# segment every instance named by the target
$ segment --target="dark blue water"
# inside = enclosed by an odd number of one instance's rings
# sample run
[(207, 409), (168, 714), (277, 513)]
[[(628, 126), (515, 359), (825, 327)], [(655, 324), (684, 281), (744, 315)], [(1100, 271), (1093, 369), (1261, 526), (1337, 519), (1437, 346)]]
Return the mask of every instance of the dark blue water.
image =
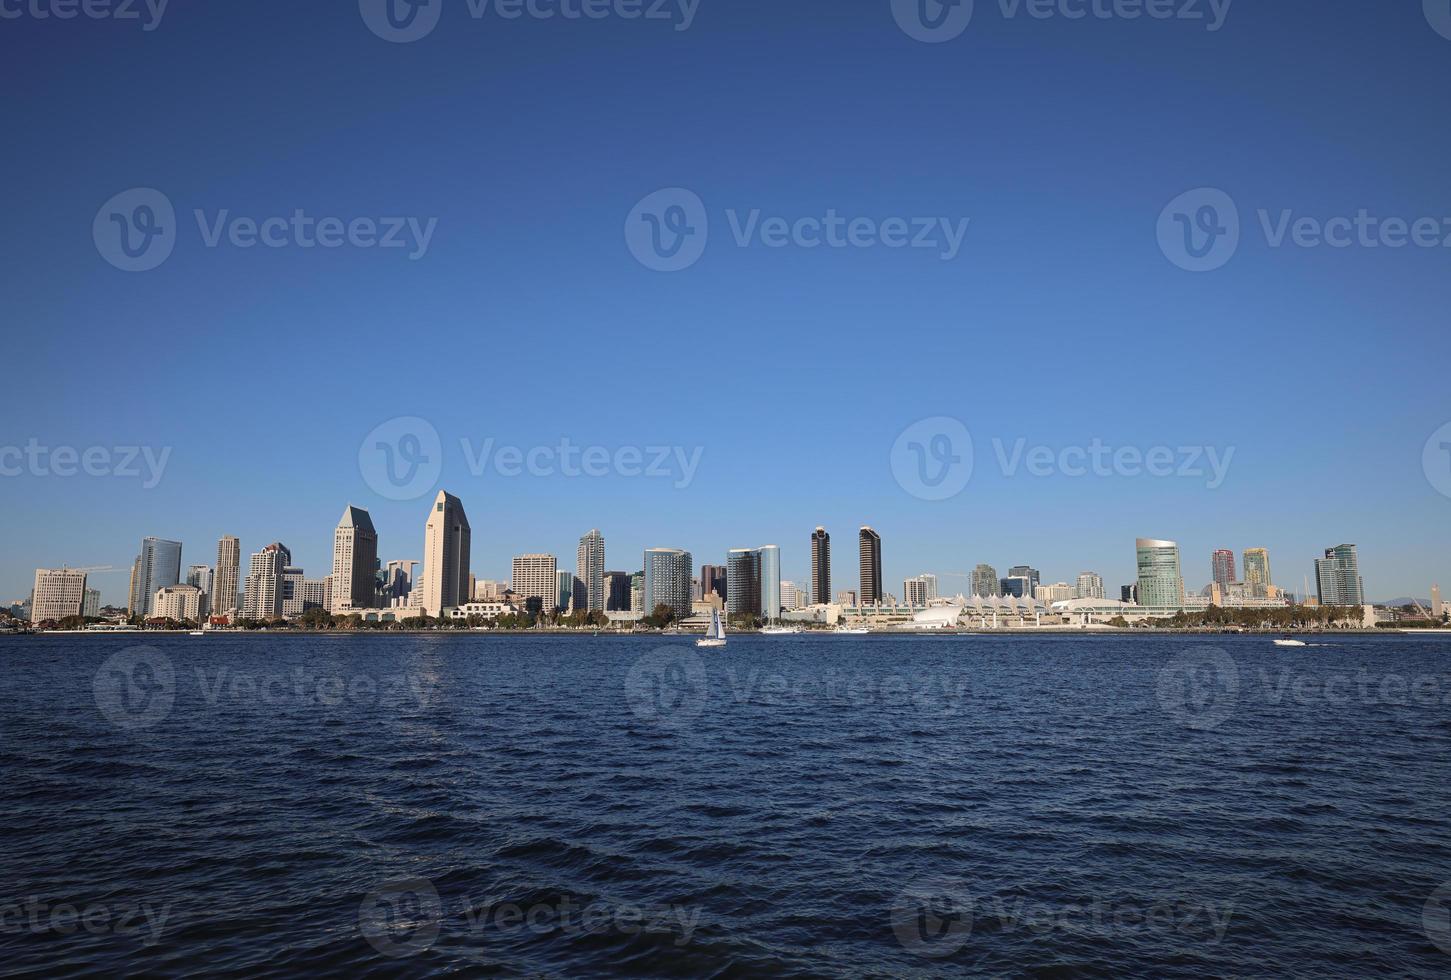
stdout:
[(890, 976), (978, 973), (1048, 976), (1448, 976), (1451, 962), (1451, 642), (1380, 636), (1279, 653), (1264, 638), (740, 637), (700, 658), (688, 640), (461, 636), (258, 637), (43, 637), (0, 639), (0, 801), (0, 972), (21, 975), (245, 975)]

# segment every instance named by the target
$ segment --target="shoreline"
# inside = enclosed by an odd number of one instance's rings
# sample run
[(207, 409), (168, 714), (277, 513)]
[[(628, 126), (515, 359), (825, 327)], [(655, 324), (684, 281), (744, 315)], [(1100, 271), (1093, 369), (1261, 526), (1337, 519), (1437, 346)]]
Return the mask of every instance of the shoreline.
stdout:
[[(1389, 635), (1404, 636), (1451, 636), (1451, 628), (1439, 630), (1420, 628), (1405, 629), (1261, 630), (1251, 629), (1223, 630), (1154, 628), (1089, 628), (1061, 626), (995, 629), (951, 630), (873, 630), (863, 633), (838, 634), (831, 630), (804, 630), (798, 633), (766, 634), (758, 630), (734, 630), (731, 637), (766, 636), (775, 638), (798, 637), (966, 637), (1039, 636), (1043, 635), (1093, 637), (1158, 636), (1241, 636), (1254, 637), (1311, 636), (1316, 637)], [(624, 638), (692, 639), (704, 636), (703, 632), (679, 632), (590, 631), (565, 629), (525, 630), (482, 629), (298, 630), (245, 630), (218, 629), (206, 631), (207, 636), (241, 637), (422, 636), (476, 637), (483, 636), (536, 637), (568, 637), (584, 639)], [(200, 639), (187, 630), (116, 629), (110, 630), (0, 631), (0, 637), (86, 636), (92, 637), (137, 636), (156, 637), (161, 636)]]

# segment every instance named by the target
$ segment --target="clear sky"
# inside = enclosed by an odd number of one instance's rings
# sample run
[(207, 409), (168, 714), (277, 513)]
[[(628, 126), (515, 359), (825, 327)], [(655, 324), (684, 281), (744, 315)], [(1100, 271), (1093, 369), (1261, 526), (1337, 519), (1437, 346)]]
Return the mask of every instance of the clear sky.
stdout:
[[(662, 20), (606, 4), (604, 19), (472, 14), (467, 0), (443, 0), (430, 33), (396, 44), (371, 3), (173, 3), (158, 22), (42, 17), (54, 0), (6, 1), (1, 26), (6, 205), (0, 240), (6, 349), (1, 447), (92, 450), (91, 469), (125, 468), (126, 445), (168, 454), (159, 478), (74, 474), (0, 454), (0, 600), (27, 595), (36, 566), (129, 564), (143, 534), (183, 540), (183, 564), (214, 561), (218, 536), (238, 534), (245, 555), (280, 538), (311, 576), (329, 571), (332, 528), (348, 502), (372, 512), (383, 558), (421, 558), (425, 510), (438, 486), (460, 496), (472, 521), (474, 572), (506, 579), (511, 554), (550, 550), (571, 568), (579, 535), (600, 527), (610, 568), (636, 570), (645, 546), (675, 546), (719, 562), (728, 548), (780, 543), (784, 578), (804, 579), (814, 525), (833, 531), (837, 587), (854, 587), (858, 525), (881, 532), (888, 590), (910, 574), (1032, 563), (1052, 582), (1097, 569), (1112, 589), (1132, 578), (1136, 535), (1180, 540), (1189, 587), (1208, 582), (1213, 548), (1269, 547), (1277, 582), (1296, 591), (1325, 546), (1356, 542), (1369, 596), (1427, 595), (1432, 580), (1451, 584), (1451, 457), (1426, 441), (1451, 419), (1447, 324), (1451, 285), (1448, 93), (1451, 43), (1418, 0), (1239, 2), (1212, 20), (1101, 17), (1031, 16), (1028, 4), (980, 0), (961, 35), (926, 44), (910, 3), (754, 0), (661, 4)], [(564, 437), (577, 446), (701, 449), (692, 477), (609, 476), (473, 474), (462, 443), (556, 448)], [(1197, 447), (1233, 454), (1224, 478), (1135, 474), (1132, 464), (1103, 476), (1000, 463), (1001, 450)], [(373, 428), (405, 415), (425, 419), (442, 440), (439, 480), (398, 501), (359, 458)], [(304, 247), (295, 229), (272, 226), (281, 247), (244, 247), (246, 223), (300, 212), (308, 219), (405, 218), (402, 247)], [(1434, 219), (1437, 247), (1306, 246), (1314, 229), (1272, 245), (1282, 220), (1352, 218)], [(1221, 268), (1191, 272), (1174, 234), (1208, 228), (1197, 188), (1222, 190), (1241, 216), (1239, 247)], [(149, 271), (130, 271), (106, 234), (148, 223), (131, 189), (155, 188), (175, 210), (173, 251)], [(667, 236), (690, 223), (697, 262), (662, 272), (635, 257), (651, 226), (636, 204), (669, 187), (698, 197), (709, 229), (689, 207), (656, 209)], [(972, 436), (971, 481), (943, 501), (900, 476), (902, 459), (931, 468), (963, 453), (936, 422), (893, 445), (915, 422), (956, 418)], [(857, 245), (805, 247), (829, 213), (858, 224)], [(931, 219), (930, 248), (890, 247), (895, 219)], [(124, 600), (126, 574), (97, 575), (105, 600)], [(799, 233), (772, 242), (777, 217)]]

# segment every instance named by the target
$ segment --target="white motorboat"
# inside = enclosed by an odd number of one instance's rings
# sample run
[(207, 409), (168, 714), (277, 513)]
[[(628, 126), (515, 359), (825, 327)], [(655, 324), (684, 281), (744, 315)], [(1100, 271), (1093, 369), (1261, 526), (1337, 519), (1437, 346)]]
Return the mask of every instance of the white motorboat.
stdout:
[(718, 609), (712, 609), (710, 625), (704, 637), (696, 641), (696, 647), (722, 647), (726, 645), (726, 640), (724, 623)]
[(840, 626), (833, 631), (835, 634), (850, 635), (863, 635), (869, 633), (869, 630), (865, 628), (851, 628)]
[(765, 627), (760, 631), (762, 635), (793, 635), (802, 632), (799, 628), (776, 626), (774, 627)]
[(1281, 647), (1305, 647), (1309, 644), (1297, 639), (1287, 636), (1273, 641), (1274, 645)]

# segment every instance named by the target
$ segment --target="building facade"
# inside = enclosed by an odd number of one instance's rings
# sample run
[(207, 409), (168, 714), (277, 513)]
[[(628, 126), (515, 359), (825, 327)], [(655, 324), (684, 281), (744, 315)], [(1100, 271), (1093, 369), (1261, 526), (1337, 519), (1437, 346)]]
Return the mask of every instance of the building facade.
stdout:
[(161, 618), (182, 621), (200, 622), (206, 614), (205, 605), (205, 593), (199, 588), (189, 585), (175, 585), (160, 589), (154, 597), (152, 618)]
[(86, 599), (86, 572), (63, 569), (37, 569), (35, 573), (34, 588), (30, 604), (30, 622), (37, 623), (82, 615)]
[(859, 531), (859, 577), (860, 581), (859, 596), (861, 605), (872, 605), (883, 599), (881, 540), (880, 535), (868, 526), (862, 526)]
[(129, 604), (132, 615), (152, 616), (155, 593), (163, 587), (180, 584), (182, 543), (154, 537), (143, 538), (133, 571), (132, 592)]
[(1357, 550), (1355, 544), (1343, 544), (1325, 550), (1324, 558), (1316, 560), (1315, 565), (1318, 597), (1321, 605), (1350, 606), (1364, 606), (1364, 591), (1358, 568)]
[(724, 602), (727, 598), (727, 588), (728, 568), (724, 565), (702, 564), (701, 572), (702, 597), (713, 592)]
[(998, 574), (993, 566), (984, 563), (976, 566), (972, 574), (971, 585), (971, 591), (974, 596), (989, 598), (1000, 595), (999, 580)]
[(1182, 608), (1185, 601), (1185, 592), (1182, 578), (1179, 549), (1176, 542), (1156, 539), (1136, 539), (1136, 557), (1138, 574), (1137, 591), (1137, 601), (1144, 606), (1161, 607), (1175, 606)]
[(1075, 593), (1075, 598), (1090, 599), (1102, 599), (1106, 598), (1103, 579), (1098, 573), (1085, 571), (1079, 574), (1076, 584)]
[(603, 611), (605, 607), (604, 573), (605, 569), (605, 540), (598, 529), (592, 529), (580, 539), (578, 550), (576, 573), (584, 584), (585, 592), (584, 605), (588, 611)]
[(1243, 562), (1244, 584), (1253, 597), (1269, 597), (1274, 591), (1267, 548), (1251, 548), (1244, 551)]
[(444, 491), (438, 491), (425, 526), (425, 550), (423, 564), (423, 607), (427, 616), (438, 617), (444, 609), (460, 605), (470, 600), (469, 585), (471, 550), (471, 529), (460, 499)]
[(830, 536), (823, 526), (818, 526), (813, 533), (811, 539), (811, 579), (810, 588), (812, 604), (828, 604), (831, 600), (831, 575)]
[(605, 604), (605, 612), (629, 612), (631, 608), (631, 588), (632, 574), (621, 571), (608, 571), (604, 573)]
[(558, 609), (560, 604), (559, 577), (556, 557), (551, 554), (524, 554), (512, 558), (511, 588), (521, 603), (531, 598), (540, 600), (541, 608), (547, 610)]
[(250, 571), (245, 581), (241, 615), (245, 619), (272, 621), (282, 617), (285, 591), (285, 574), (291, 562), (290, 550), (279, 542), (274, 542), (251, 556)]
[[(332, 559), (332, 600), (331, 613), (341, 613), (357, 608), (373, 608), (377, 603), (378, 583), (376, 573), (378, 566), (377, 551), (378, 539), (371, 517), (366, 510), (349, 505), (345, 509), (335, 530)], [(297, 595), (293, 601), (301, 602), (301, 596)]]
[(239, 609), (240, 557), (240, 545), (238, 537), (224, 536), (219, 540), (216, 566), (214, 571), (211, 609), (214, 615), (226, 616), (235, 612)]
[(1220, 549), (1213, 552), (1212, 557), (1212, 574), (1211, 581), (1217, 585), (1223, 590), (1228, 591), (1232, 583), (1236, 581), (1235, 568), (1235, 555), (1233, 551), (1225, 549)]
[(664, 605), (672, 608), (678, 618), (687, 618), (691, 613), (691, 583), (693, 560), (690, 552), (672, 548), (651, 548), (644, 552), (643, 605), (646, 615), (652, 614), (657, 606)]

